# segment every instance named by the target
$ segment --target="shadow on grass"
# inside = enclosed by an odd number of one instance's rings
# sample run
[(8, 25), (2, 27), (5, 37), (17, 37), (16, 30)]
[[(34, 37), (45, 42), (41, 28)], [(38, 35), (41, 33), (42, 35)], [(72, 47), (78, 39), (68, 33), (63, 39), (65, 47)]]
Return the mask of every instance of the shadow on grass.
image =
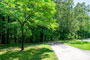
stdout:
[(20, 47), (20, 44), (0, 44), (0, 50), (3, 49), (9, 48), (12, 47)]
[[(9, 51), (7, 53), (0, 55), (0, 60), (41, 60), (45, 58), (49, 58), (49, 54), (46, 54), (46, 53), (53, 52), (53, 51), (47, 48), (38, 48), (38, 49), (37, 48), (32, 48), (26, 51), (11, 52)], [(45, 53), (45, 54), (44, 53)]]
[[(14, 47), (21, 48), (21, 44), (0, 44), (0, 51), (3, 49), (16, 48)], [(38, 44), (25, 44), (24, 48), (25, 47), (28, 47), (30, 45), (31, 46), (40, 45), (39, 42)]]

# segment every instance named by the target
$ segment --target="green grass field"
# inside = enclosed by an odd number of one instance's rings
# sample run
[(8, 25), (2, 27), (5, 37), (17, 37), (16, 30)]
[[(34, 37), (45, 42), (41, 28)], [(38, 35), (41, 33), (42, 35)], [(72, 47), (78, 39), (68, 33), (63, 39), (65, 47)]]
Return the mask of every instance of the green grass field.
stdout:
[(49, 45), (45, 43), (43, 44), (26, 44), (25, 46), (25, 50), (24, 51), (20, 51), (20, 44), (14, 45), (15, 44), (9, 45), (0, 45), (0, 60), (57, 60), (57, 59), (54, 53), (51, 49)]
[(90, 50), (90, 42), (86, 41), (76, 40), (62, 40), (58, 42), (64, 43), (71, 46), (85, 50)]

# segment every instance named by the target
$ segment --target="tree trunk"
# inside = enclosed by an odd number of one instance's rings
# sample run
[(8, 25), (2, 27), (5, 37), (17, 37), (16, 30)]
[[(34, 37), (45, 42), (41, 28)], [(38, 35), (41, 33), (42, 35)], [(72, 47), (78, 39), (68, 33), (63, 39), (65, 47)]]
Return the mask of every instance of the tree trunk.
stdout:
[(40, 36), (40, 42), (43, 42), (43, 33), (41, 31)]
[(15, 29), (14, 32), (15, 30), (14, 35), (14, 41), (16, 45), (17, 41), (17, 27), (13, 28)]
[[(9, 44), (9, 28), (7, 28), (7, 44)], [(9, 22), (9, 15), (8, 17), (8, 24)]]
[(33, 34), (30, 38), (30, 43), (33, 43)]
[(21, 51), (25, 50), (24, 49), (24, 33), (23, 28), (21, 28), (22, 34), (22, 42)]
[(17, 39), (15, 35), (14, 36), (15, 45), (17, 43)]
[(5, 23), (5, 17), (2, 18), (3, 22), (2, 31), (2, 39), (1, 43), (4, 44), (5, 44), (5, 25), (4, 27)]
[(1, 19), (0, 24), (0, 42), (1, 44), (2, 36), (2, 19), (0, 15), (0, 21)]
[(7, 29), (7, 44), (9, 44), (9, 29)]

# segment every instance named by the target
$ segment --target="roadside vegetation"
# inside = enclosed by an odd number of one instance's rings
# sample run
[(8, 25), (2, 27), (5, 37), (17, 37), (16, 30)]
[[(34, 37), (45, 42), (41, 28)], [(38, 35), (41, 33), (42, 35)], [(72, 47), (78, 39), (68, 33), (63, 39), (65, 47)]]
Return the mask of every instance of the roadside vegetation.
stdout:
[(58, 42), (63, 43), (71, 46), (85, 50), (90, 50), (90, 42), (86, 41), (76, 40), (63, 40)]

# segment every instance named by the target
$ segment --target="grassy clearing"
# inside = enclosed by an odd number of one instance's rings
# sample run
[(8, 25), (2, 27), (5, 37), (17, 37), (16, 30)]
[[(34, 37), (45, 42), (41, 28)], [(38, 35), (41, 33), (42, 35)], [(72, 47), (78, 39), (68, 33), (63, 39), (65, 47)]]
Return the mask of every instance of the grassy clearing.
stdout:
[(57, 60), (57, 59), (54, 53), (51, 49), (49, 45), (44, 43), (45, 44), (26, 44), (25, 47), (25, 51), (20, 51), (20, 44), (14, 45), (0, 45), (0, 60)]
[(90, 50), (90, 42), (86, 41), (76, 40), (62, 40), (58, 42), (64, 43), (71, 46), (82, 49), (86, 50)]

